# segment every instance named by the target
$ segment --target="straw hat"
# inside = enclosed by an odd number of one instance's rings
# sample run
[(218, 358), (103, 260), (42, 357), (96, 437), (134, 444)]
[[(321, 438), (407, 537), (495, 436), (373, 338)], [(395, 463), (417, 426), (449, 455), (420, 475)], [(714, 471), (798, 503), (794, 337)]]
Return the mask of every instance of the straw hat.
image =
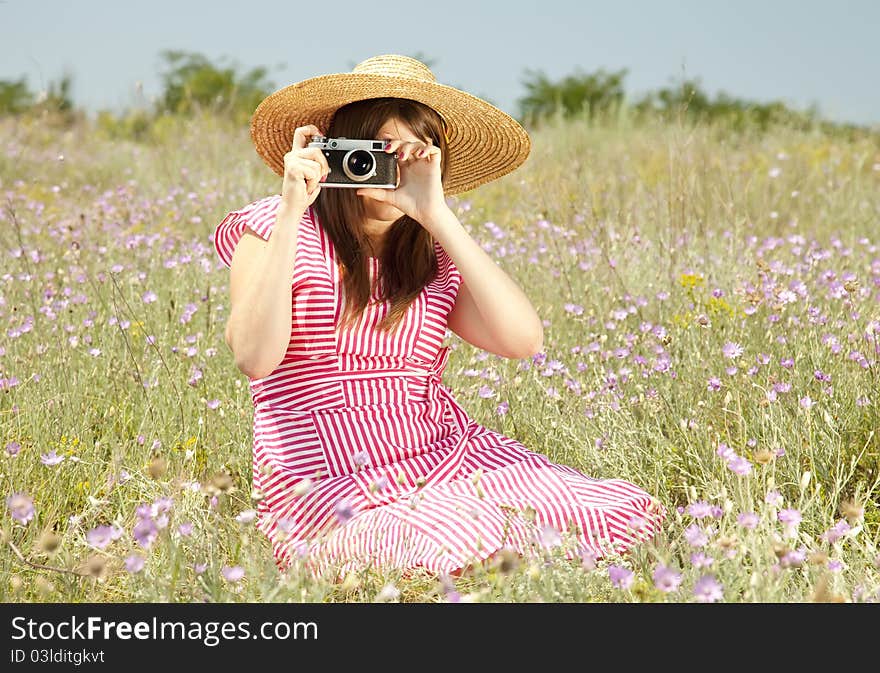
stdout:
[(281, 177), (284, 173), (284, 155), (290, 151), (295, 128), (313, 123), (326, 134), (336, 109), (351, 102), (380, 97), (396, 97), (414, 100), (432, 107), (443, 118), (447, 143), (447, 173), (444, 177), (446, 195), (451, 195), (466, 191), (510, 173), (525, 161), (530, 151), (530, 139), (524, 128), (513, 118), (488, 102), (453, 87), (438, 83), (428, 67), (414, 58), (392, 54), (373, 57), (358, 64), (352, 72), (319, 76), (284, 87), (265, 98), (257, 107), (251, 119), (251, 135), (257, 151), (267, 165)]

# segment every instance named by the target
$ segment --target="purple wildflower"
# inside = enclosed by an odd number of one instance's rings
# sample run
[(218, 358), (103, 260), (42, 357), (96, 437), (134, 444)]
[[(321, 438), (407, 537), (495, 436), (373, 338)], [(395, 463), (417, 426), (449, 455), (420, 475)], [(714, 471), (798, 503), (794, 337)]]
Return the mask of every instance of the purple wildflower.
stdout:
[(634, 580), (634, 576), (631, 571), (623, 567), (615, 565), (608, 566), (609, 579), (614, 587), (620, 589), (628, 589), (632, 584)]
[(145, 548), (149, 548), (158, 535), (158, 530), (152, 518), (149, 517), (139, 518), (133, 529), (133, 537)]
[(681, 583), (682, 578), (681, 574), (675, 572), (672, 568), (662, 565), (658, 565), (655, 569), (653, 575), (654, 584), (656, 588), (666, 593), (677, 590)]
[(753, 512), (743, 512), (738, 515), (737, 521), (740, 526), (747, 529), (754, 529), (758, 525), (759, 519), (758, 515)]
[(125, 566), (127, 571), (132, 574), (139, 573), (144, 568), (145, 560), (143, 556), (134, 553), (125, 558)]
[(486, 399), (490, 398), (495, 397), (496, 393), (492, 388), (486, 385), (482, 385), (478, 392), (479, 397)]
[(845, 535), (851, 528), (850, 524), (844, 519), (840, 519), (835, 525), (821, 534), (820, 539), (830, 544), (832, 544)]
[(706, 568), (711, 567), (714, 563), (714, 558), (702, 552), (693, 552), (690, 557), (691, 564), (696, 568)]
[(720, 442), (718, 447), (716, 451), (716, 454), (726, 460), (729, 460), (737, 455), (732, 448), (727, 445), (723, 442)]
[(64, 455), (59, 456), (54, 448), (53, 450), (46, 454), (41, 454), (41, 461), (44, 465), (49, 466), (54, 466), (60, 463), (65, 459)]
[(581, 554), (581, 558), (582, 568), (585, 570), (591, 570), (595, 569), (598, 556), (594, 550), (585, 548)]
[(335, 510), (335, 514), (339, 523), (342, 525), (346, 524), (354, 515), (354, 512), (351, 503), (347, 500), (340, 500), (336, 503)]
[(107, 525), (100, 525), (87, 532), (86, 537), (88, 543), (96, 548), (103, 549), (107, 547), (112, 540), (118, 538), (119, 534), (115, 528)]
[(737, 455), (728, 461), (728, 468), (735, 473), (741, 476), (749, 474), (752, 469), (752, 465), (747, 459), (742, 456)]
[(711, 507), (706, 501), (697, 501), (689, 505), (687, 509), (689, 515), (697, 519), (704, 518), (711, 515)]
[(694, 587), (694, 595), (697, 601), (703, 603), (710, 603), (719, 601), (723, 599), (723, 589), (713, 575), (703, 575), (697, 582)]
[(785, 536), (792, 538), (797, 537), (797, 529), (802, 519), (801, 513), (795, 509), (784, 509), (778, 512), (778, 520), (785, 525)]
[(628, 528), (636, 533), (646, 527), (647, 523), (646, 519), (639, 515), (633, 515), (628, 519), (627, 524)]
[(806, 557), (806, 552), (803, 548), (798, 550), (791, 550), (785, 553), (780, 560), (781, 565), (784, 567), (790, 567), (802, 564)]
[(802, 514), (796, 509), (783, 509), (778, 512), (777, 517), (779, 521), (788, 526), (798, 526), (802, 520)]
[(541, 529), (539, 537), (539, 541), (542, 546), (546, 548), (551, 548), (560, 545), (562, 541), (559, 531), (549, 525), (544, 525)]
[(742, 355), (744, 351), (743, 347), (739, 344), (735, 342), (726, 342), (722, 349), (722, 352), (725, 358), (734, 359)]
[(768, 492), (765, 498), (766, 503), (772, 506), (777, 506), (781, 505), (784, 499), (782, 495), (777, 491), (773, 490)]
[(701, 527), (696, 524), (692, 524), (686, 528), (684, 532), (685, 537), (689, 545), (693, 547), (702, 547), (708, 544), (708, 537), (705, 531)]
[(239, 566), (224, 566), (221, 571), (222, 576), (229, 582), (238, 582), (244, 577), (245, 573), (244, 569)]
[(6, 502), (7, 506), (10, 511), (12, 518), (22, 524), (26, 524), (35, 516), (35, 510), (32, 498), (26, 494), (18, 492), (8, 496)]

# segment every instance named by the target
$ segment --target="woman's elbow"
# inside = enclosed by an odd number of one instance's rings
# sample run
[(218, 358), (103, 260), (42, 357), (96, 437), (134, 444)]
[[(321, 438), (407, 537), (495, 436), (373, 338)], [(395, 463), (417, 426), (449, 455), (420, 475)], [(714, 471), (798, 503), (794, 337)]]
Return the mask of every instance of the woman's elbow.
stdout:
[(530, 357), (542, 352), (544, 347), (543, 344), (544, 337), (543, 330), (543, 326), (540, 326), (533, 341), (533, 343), (529, 353), (529, 357)]
[(537, 354), (542, 352), (543, 348), (543, 327), (540, 323), (532, 336), (527, 347), (521, 350), (517, 356), (518, 359), (530, 358)]
[(258, 352), (253, 352), (252, 348), (249, 353), (243, 348), (236, 348), (235, 342), (227, 338), (227, 342), (233, 355), (234, 363), (237, 369), (251, 379), (260, 379), (265, 377), (272, 373), (278, 366), (283, 358), (267, 358), (268, 349), (262, 349)]

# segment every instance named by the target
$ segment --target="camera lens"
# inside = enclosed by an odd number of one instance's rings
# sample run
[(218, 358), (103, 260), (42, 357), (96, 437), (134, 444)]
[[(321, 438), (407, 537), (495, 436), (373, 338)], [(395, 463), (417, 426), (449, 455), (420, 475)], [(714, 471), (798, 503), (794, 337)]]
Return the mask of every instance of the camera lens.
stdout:
[(363, 150), (354, 150), (346, 156), (344, 164), (345, 171), (351, 179), (358, 181), (364, 180), (372, 175), (375, 165), (375, 161), (373, 156), (369, 151)]

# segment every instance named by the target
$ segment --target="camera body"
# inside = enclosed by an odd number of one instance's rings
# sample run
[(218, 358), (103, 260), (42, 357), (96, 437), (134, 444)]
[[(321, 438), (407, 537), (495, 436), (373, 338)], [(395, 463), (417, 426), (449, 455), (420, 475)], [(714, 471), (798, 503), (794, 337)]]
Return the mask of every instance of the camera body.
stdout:
[(398, 170), (396, 154), (390, 154), (384, 151), (385, 140), (330, 138), (322, 136), (313, 136), (307, 147), (319, 147), (327, 160), (330, 170), (327, 180), (321, 183), (321, 187), (356, 188), (368, 187), (396, 189), (398, 180)]

